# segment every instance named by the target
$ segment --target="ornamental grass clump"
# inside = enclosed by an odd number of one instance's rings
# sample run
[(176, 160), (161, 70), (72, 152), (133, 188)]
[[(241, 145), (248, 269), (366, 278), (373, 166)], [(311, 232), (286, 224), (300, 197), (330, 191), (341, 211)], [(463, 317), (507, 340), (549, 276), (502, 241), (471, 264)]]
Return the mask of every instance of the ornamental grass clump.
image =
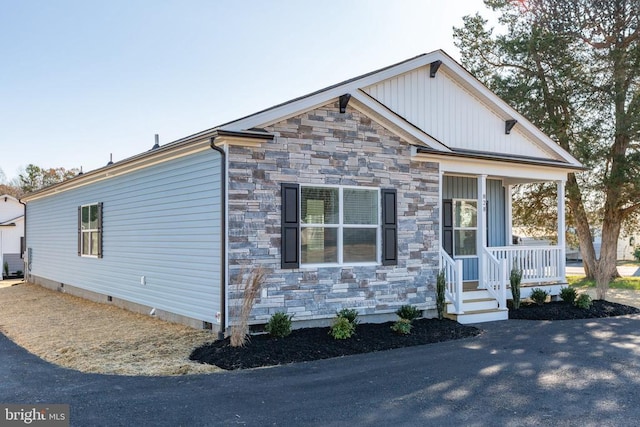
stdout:
[(510, 275), (510, 284), (512, 296), (513, 306), (514, 309), (519, 310), (521, 301), (520, 294), (520, 288), (522, 276), (522, 270), (516, 268), (512, 268)]
[(561, 299), (566, 303), (573, 305), (575, 303), (577, 295), (575, 288), (570, 287), (566, 287), (561, 289), (560, 294)]
[(271, 317), (264, 329), (272, 336), (278, 338), (286, 337), (291, 333), (292, 319), (293, 315), (289, 315), (283, 312), (275, 312)]
[(257, 295), (265, 279), (266, 271), (261, 265), (252, 274), (248, 275), (242, 290), (242, 302), (240, 307), (235, 307), (237, 318), (236, 323), (231, 327), (230, 338), (230, 345), (233, 347), (243, 347), (248, 340), (248, 320), (254, 304)]
[(549, 294), (548, 292), (542, 289), (538, 288), (532, 290), (530, 297), (536, 304), (541, 306), (542, 305), (546, 302), (547, 297)]

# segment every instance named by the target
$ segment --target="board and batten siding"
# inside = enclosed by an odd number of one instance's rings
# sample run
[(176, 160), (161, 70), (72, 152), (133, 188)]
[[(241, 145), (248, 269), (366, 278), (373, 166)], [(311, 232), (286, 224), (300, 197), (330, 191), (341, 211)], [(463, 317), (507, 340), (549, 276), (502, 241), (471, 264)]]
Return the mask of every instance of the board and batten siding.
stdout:
[(557, 155), (541, 147), (518, 130), (518, 126), (514, 127), (509, 135), (505, 134), (505, 120), (511, 117), (500, 117), (485, 104), (453, 80), (444, 68), (440, 69), (435, 78), (430, 78), (430, 66), (425, 66), (367, 87), (364, 91), (391, 110), (447, 146), (453, 148), (504, 154), (556, 159)]
[[(488, 230), (487, 241), (488, 246), (502, 246), (506, 245), (505, 234), (505, 192), (501, 180), (487, 179)], [(477, 200), (478, 190), (477, 185), (477, 178), (445, 175), (443, 179), (442, 191), (443, 199), (464, 199)], [(462, 258), (463, 262), (463, 280), (477, 280), (478, 276), (478, 262), (477, 258)]]
[[(220, 310), (220, 178), (219, 155), (211, 150), (186, 156), (64, 192), (28, 202), (27, 245), (31, 250), (31, 275), (43, 278), (196, 319), (214, 323), (216, 312)], [(103, 258), (78, 257), (77, 238), (78, 206), (103, 202)], [(141, 284), (141, 276), (145, 277), (146, 284)]]

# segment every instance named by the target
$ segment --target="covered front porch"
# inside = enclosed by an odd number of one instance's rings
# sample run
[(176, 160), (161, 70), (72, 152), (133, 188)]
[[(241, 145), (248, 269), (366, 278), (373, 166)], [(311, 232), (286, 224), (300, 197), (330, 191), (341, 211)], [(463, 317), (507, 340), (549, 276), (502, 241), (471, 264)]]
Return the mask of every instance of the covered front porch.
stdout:
[(527, 298), (533, 288), (543, 288), (553, 297), (558, 296), (562, 287), (566, 286), (565, 267), (565, 202), (564, 198), (565, 174), (553, 179), (557, 187), (557, 243), (553, 245), (522, 246), (512, 239), (512, 192), (514, 185), (529, 182), (550, 181), (534, 171), (528, 171), (530, 176), (518, 176), (475, 174), (441, 170), (441, 231), (440, 268), (445, 272), (447, 309), (448, 315), (461, 323), (473, 323), (508, 319), (507, 300), (511, 299), (509, 276), (512, 270), (517, 269), (522, 272), (521, 298)]

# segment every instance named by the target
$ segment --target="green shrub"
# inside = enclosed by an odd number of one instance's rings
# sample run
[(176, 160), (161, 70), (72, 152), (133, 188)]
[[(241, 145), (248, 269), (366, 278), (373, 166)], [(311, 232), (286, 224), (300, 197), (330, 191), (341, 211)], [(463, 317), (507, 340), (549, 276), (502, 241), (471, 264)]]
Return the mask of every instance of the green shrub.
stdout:
[(356, 326), (359, 322), (358, 319), (358, 311), (355, 309), (350, 309), (344, 308), (336, 313), (337, 317), (345, 318), (346, 319), (351, 323)]
[(436, 289), (436, 306), (439, 320), (443, 319), (446, 307), (445, 300), (445, 292), (446, 282), (445, 273), (444, 269), (439, 272), (437, 276)]
[(566, 287), (561, 289), (560, 294), (561, 299), (566, 303), (574, 305), (577, 295), (575, 288), (570, 287)]
[(539, 288), (537, 288), (532, 290), (530, 297), (537, 305), (543, 305), (546, 301), (547, 296), (549, 295), (547, 291), (544, 290)]
[(520, 287), (522, 276), (522, 271), (516, 268), (512, 268), (510, 275), (510, 284), (514, 309), (519, 309), (521, 300), (520, 295)]
[(588, 309), (592, 306), (592, 302), (591, 297), (587, 294), (583, 293), (578, 296), (575, 301), (575, 304), (578, 308), (583, 309)]
[(407, 335), (410, 334), (411, 329), (413, 326), (410, 320), (408, 319), (402, 318), (398, 320), (391, 326), (391, 329), (395, 332), (403, 335)]
[(633, 256), (634, 257), (636, 261), (640, 262), (640, 246), (636, 246), (634, 249)]
[(410, 305), (403, 305), (395, 312), (401, 319), (405, 319), (411, 322), (415, 319), (421, 316), (421, 311), (415, 307)]
[(9, 268), (8, 263), (6, 260), (3, 265), (3, 273), (5, 277), (8, 277), (9, 275)]
[(293, 315), (289, 315), (285, 313), (281, 312), (275, 312), (271, 317), (266, 325), (265, 329), (271, 336), (278, 337), (283, 337), (288, 336), (291, 332), (292, 319)]
[(351, 323), (347, 318), (343, 317), (337, 317), (334, 321), (330, 329), (329, 334), (335, 339), (347, 339), (351, 337), (355, 332), (355, 324)]

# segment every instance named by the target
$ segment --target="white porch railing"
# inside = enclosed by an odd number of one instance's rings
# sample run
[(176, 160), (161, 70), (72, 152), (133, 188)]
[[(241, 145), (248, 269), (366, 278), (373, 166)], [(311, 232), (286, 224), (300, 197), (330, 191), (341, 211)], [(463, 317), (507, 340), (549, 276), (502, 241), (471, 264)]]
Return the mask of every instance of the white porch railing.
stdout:
[(508, 275), (507, 262), (503, 259), (499, 260), (490, 252), (484, 247), (480, 261), (482, 264), (480, 271), (482, 276), (479, 281), (479, 287), (487, 290), (497, 300), (499, 309), (506, 309), (506, 292), (508, 280)]
[(463, 264), (461, 260), (453, 260), (444, 249), (440, 248), (440, 265), (445, 274), (445, 298), (454, 305), (455, 310), (455, 314), (463, 314), (462, 306), (463, 288)]
[(522, 271), (522, 284), (531, 283), (558, 282), (565, 280), (562, 266), (564, 262), (562, 249), (558, 246), (508, 246), (504, 247), (490, 247), (486, 249), (492, 256), (498, 260), (506, 260), (507, 275), (511, 272), (514, 267)]

